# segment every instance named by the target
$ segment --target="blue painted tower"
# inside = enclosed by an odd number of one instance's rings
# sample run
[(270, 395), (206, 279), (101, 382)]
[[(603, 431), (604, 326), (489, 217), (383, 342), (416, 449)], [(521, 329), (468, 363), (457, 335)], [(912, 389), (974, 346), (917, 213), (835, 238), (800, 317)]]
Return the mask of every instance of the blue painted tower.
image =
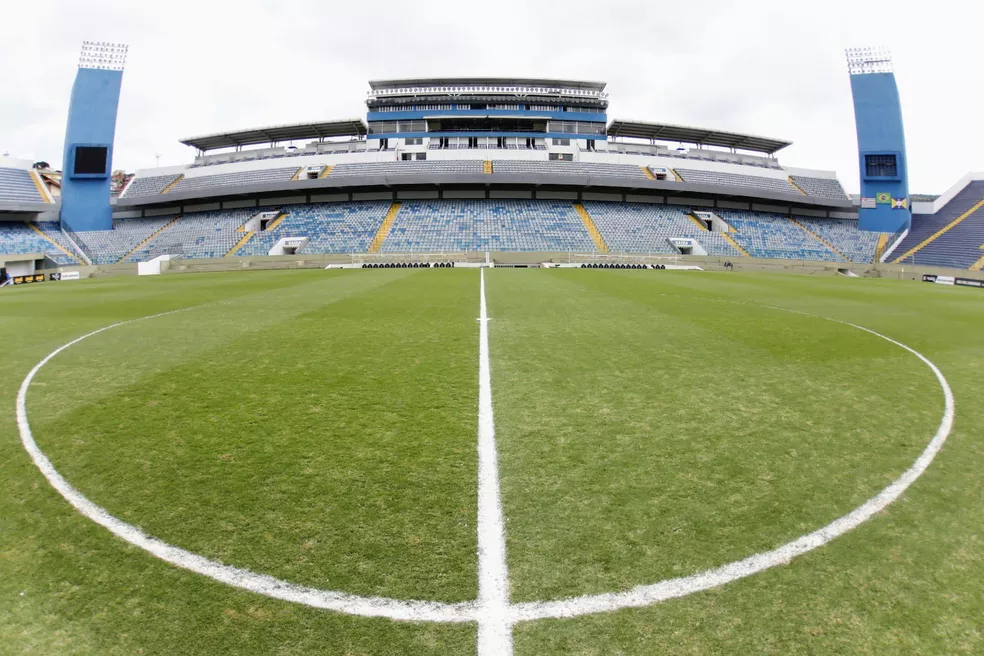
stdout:
[(859, 212), (859, 227), (863, 230), (892, 233), (909, 227), (911, 220), (905, 140), (900, 100), (890, 56), (886, 50), (873, 48), (859, 48), (846, 50), (853, 98), (858, 145), (861, 195), (861, 206)]
[(61, 222), (72, 231), (107, 230), (112, 228), (112, 212), (110, 204), (110, 180), (117, 113), (127, 49), (125, 45), (96, 42), (83, 42), (78, 71), (73, 85), (66, 129), (63, 163)]

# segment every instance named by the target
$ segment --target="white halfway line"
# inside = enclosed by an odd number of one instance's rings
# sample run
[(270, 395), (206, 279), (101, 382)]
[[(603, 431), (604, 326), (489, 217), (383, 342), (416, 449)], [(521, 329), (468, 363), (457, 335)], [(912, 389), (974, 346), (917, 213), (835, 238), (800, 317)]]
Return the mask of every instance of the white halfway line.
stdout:
[(480, 269), (480, 318), (478, 452), (478, 527), (477, 531), (478, 553), (478, 631), (477, 648), (478, 656), (508, 656), (513, 653), (512, 638), (512, 626), (509, 609), (509, 591), (503, 511), (501, 503), (492, 401), (488, 337), (488, 321), (485, 292), (484, 269)]

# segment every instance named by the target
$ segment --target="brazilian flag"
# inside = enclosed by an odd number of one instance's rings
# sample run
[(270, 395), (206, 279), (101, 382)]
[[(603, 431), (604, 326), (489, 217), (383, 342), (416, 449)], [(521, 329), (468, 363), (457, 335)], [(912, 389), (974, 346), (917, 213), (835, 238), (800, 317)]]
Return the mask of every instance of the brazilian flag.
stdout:
[(877, 192), (875, 198), (876, 196), (876, 204), (891, 204), (892, 200), (891, 193), (887, 192)]

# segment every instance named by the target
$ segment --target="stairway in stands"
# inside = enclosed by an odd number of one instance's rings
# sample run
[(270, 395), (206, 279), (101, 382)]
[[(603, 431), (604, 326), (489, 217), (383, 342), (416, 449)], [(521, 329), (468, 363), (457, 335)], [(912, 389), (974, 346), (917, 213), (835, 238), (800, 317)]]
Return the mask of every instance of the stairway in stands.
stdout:
[(984, 243), (984, 180), (970, 183), (934, 215), (914, 215), (909, 233), (893, 253), (891, 262), (920, 265), (953, 267), (965, 269), (975, 265), (981, 257), (981, 247)]
[(791, 221), (811, 236), (822, 243), (833, 252), (848, 262), (852, 261), (847, 256), (821, 235), (815, 232), (792, 216), (789, 217)]
[(256, 231), (246, 231), (243, 236), (226, 254), (225, 256), (229, 257), (233, 256), (244, 246), (256, 235)]
[(606, 253), (610, 250), (608, 246), (594, 222), (587, 210), (582, 203), (575, 203), (574, 208), (595, 244), (599, 252)]
[(401, 207), (401, 202), (394, 202), (390, 207), (379, 229), (371, 242), (368, 253), (379, 253), (381, 248), (395, 221)]
[(53, 237), (40, 228), (35, 223), (29, 222), (25, 222), (33, 231), (48, 242), (58, 250), (76, 262), (74, 263), (82, 264), (82, 262), (78, 255), (72, 252)]
[(881, 258), (885, 251), (888, 244), (888, 240), (890, 236), (886, 233), (882, 233), (879, 237), (878, 241), (876, 245), (875, 254), (872, 262), (878, 264), (881, 260)]
[(126, 262), (127, 258), (134, 254), (160, 234), (167, 229), (172, 226), (181, 219), (181, 215), (176, 216), (170, 221), (147, 237), (135, 246), (122, 257), (119, 261), (121, 263)]

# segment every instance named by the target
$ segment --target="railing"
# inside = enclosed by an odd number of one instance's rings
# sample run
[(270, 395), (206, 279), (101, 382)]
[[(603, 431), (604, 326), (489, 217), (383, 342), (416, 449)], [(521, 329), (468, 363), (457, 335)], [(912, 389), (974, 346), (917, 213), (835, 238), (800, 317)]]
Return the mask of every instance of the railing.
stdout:
[(84, 250), (79, 246), (70, 230), (67, 230), (64, 226), (60, 226), (61, 233), (75, 250), (76, 254), (80, 255), (82, 259), (86, 264), (91, 265), (93, 264), (91, 260)]
[(482, 93), (522, 95), (535, 95), (539, 94), (606, 99), (608, 94), (600, 91), (584, 89), (572, 89), (557, 87), (521, 86), (463, 85), (465, 86), (432, 86), (410, 87), (387, 89), (377, 89), (368, 91), (366, 96), (372, 99), (381, 97), (436, 93), (441, 94), (459, 94)]
[[(909, 231), (909, 227), (902, 227), (887, 240), (885, 250), (878, 262), (883, 263), (887, 261), (889, 257), (907, 235)], [(912, 257), (912, 261), (906, 263), (914, 264), (916, 260)]]

